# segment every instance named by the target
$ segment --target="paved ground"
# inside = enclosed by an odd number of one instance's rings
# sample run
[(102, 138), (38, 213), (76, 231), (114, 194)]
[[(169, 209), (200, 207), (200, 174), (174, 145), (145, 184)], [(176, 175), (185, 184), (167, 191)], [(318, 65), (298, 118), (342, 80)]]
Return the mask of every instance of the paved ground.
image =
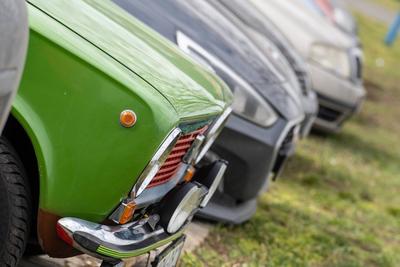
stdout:
[(377, 20), (389, 25), (392, 23), (396, 15), (396, 12), (391, 10), (386, 9), (386, 8), (381, 5), (379, 5), (367, 0), (339, 0), (340, 3), (347, 6), (352, 9), (362, 13)]
[[(84, 256), (80, 256), (61, 260), (57, 259), (53, 259), (45, 256), (26, 258), (22, 261), (19, 267), (96, 267), (100, 265), (100, 262), (96, 259), (86, 255), (82, 255)], [(184, 249), (184, 251), (191, 251), (201, 244), (207, 236), (211, 227), (211, 225), (203, 223), (197, 223), (197, 222), (190, 225), (187, 230), (187, 237)], [(146, 265), (147, 257), (143, 257), (137, 262), (135, 261), (127, 262), (127, 266), (135, 266), (141, 267)]]

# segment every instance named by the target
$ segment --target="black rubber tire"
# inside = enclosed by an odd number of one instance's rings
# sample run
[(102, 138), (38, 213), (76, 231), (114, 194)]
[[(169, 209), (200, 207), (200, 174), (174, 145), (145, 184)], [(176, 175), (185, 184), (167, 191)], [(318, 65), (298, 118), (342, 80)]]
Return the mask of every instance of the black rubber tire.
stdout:
[(31, 206), (31, 198), (30, 191), (23, 166), (17, 154), (8, 141), (1, 137), (0, 140), (0, 267), (13, 267), (17, 266), (24, 252), (29, 237)]

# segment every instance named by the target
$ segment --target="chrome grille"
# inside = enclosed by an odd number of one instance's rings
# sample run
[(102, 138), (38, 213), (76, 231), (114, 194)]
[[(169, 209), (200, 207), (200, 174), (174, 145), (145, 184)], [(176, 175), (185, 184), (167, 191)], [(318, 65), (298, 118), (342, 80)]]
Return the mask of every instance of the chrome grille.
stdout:
[(208, 126), (205, 126), (192, 132), (181, 136), (178, 140), (174, 147), (171, 151), (166, 160), (153, 179), (147, 187), (150, 188), (166, 183), (172, 179), (174, 175), (178, 170), (184, 156), (188, 152), (194, 141), (198, 135), (203, 133), (207, 130)]

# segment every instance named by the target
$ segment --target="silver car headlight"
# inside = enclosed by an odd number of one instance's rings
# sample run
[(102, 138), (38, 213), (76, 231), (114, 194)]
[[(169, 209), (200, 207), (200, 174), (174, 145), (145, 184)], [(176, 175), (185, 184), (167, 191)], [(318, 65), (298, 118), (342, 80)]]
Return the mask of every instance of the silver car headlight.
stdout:
[(346, 50), (345, 50), (328, 45), (322, 44), (315, 44), (311, 46), (310, 55), (310, 59), (328, 70), (337, 74), (344, 77), (349, 78), (351, 75), (351, 67), (350, 62), (349, 55)]
[(207, 189), (203, 186), (197, 183), (190, 182), (177, 187), (166, 196), (163, 200), (163, 205), (160, 210), (160, 223), (165, 229), (168, 233), (172, 234), (178, 232), (185, 224), (194, 214), (198, 209), (200, 205), (207, 193)]
[(264, 127), (268, 127), (272, 125), (277, 121), (278, 117), (276, 113), (269, 104), (265, 101), (263, 97), (258, 94), (251, 86), (247, 85), (241, 85), (237, 84), (233, 89), (234, 101), (232, 107), (235, 114)]

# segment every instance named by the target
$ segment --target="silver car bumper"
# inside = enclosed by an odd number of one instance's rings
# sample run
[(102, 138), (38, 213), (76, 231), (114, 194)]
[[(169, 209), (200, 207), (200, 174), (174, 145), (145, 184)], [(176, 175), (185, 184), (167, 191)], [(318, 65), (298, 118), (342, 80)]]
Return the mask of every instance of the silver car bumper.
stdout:
[(310, 71), (312, 79), (312, 87), (317, 93), (317, 94), (349, 106), (355, 106), (359, 104), (366, 95), (365, 89), (361, 83), (355, 83), (349, 80), (340, 77), (325, 70), (321, 67), (316, 65), (310, 64)]
[(366, 91), (361, 82), (355, 82), (337, 76), (316, 65), (310, 64), (309, 67), (312, 79), (312, 87), (318, 93), (319, 107), (319, 112), (315, 123), (315, 127), (322, 130), (333, 132), (339, 131), (343, 123), (356, 112), (359, 110), (366, 95)]

